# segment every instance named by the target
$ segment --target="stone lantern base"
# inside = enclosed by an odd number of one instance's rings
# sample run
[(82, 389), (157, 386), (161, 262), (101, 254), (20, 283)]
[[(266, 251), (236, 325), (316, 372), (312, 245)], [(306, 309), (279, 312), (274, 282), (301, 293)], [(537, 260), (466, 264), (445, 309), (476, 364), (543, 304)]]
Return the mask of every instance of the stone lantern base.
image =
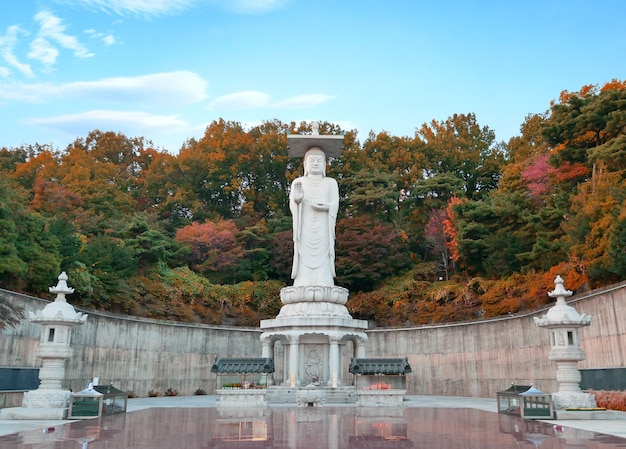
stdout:
[(71, 392), (66, 390), (56, 389), (40, 389), (31, 391), (25, 393), (22, 407), (7, 408), (0, 410), (0, 419), (7, 420), (67, 420), (69, 403)]
[(573, 409), (583, 409), (596, 408), (597, 406), (594, 395), (580, 391), (576, 392), (560, 391), (552, 394), (553, 403), (556, 410)]

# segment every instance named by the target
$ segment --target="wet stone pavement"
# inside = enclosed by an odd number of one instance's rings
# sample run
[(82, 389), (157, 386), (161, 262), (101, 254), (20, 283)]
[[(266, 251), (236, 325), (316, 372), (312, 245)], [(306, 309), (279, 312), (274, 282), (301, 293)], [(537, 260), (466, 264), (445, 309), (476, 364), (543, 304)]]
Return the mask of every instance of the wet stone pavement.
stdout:
[(0, 437), (0, 449), (129, 448), (211, 448), (246, 449), (250, 448), (303, 449), (401, 449), (405, 448), (478, 449), (539, 448), (547, 449), (576, 448), (602, 449), (626, 448), (626, 438), (538, 421), (528, 420), (474, 408), (439, 408), (433, 407), (399, 408), (313, 407), (276, 407), (261, 409), (242, 409), (222, 410), (211, 407), (177, 407), (173, 401), (171, 407), (140, 408), (125, 414), (119, 414), (61, 424), (34, 430), (25, 430)]

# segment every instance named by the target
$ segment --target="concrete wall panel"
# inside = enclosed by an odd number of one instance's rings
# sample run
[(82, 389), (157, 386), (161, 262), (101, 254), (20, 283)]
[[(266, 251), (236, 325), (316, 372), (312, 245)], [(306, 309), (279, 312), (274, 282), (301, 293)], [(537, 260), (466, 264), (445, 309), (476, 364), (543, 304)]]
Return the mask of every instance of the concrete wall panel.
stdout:
[[(556, 365), (548, 359), (549, 345), (549, 332), (536, 326), (532, 318), (546, 314), (547, 308), (531, 313), (473, 322), (399, 329), (374, 329), (367, 332), (366, 357), (408, 357), (413, 371), (407, 378), (409, 394), (494, 397), (496, 392), (507, 388), (511, 383), (531, 384), (546, 392), (556, 391)], [(81, 310), (90, 314), (86, 323), (73, 329), (72, 344), (74, 355), (67, 365), (67, 388), (77, 391), (83, 389), (93, 377), (98, 376), (101, 384), (111, 382), (119, 388), (145, 397), (151, 389), (162, 393), (168, 388), (176, 389), (182, 394), (191, 395), (198, 387), (213, 393), (215, 386), (215, 376), (209, 371), (216, 356), (243, 357), (257, 357), (261, 355), (260, 329), (199, 325), (143, 319)], [(591, 326), (580, 329), (581, 346), (587, 358), (578, 364), (580, 368), (607, 368), (626, 367), (626, 282), (575, 297), (568, 303), (581, 312), (592, 316)], [(34, 355), (40, 339), (41, 326), (25, 321), (17, 327), (0, 333), (0, 367), (39, 367)], [(48, 302), (40, 299), (0, 290), (0, 295), (25, 308), (26, 313), (41, 310)], [(277, 347), (275, 353), (275, 365), (280, 368), (284, 363), (282, 349)], [(0, 397), (0, 407), (7, 401)]]

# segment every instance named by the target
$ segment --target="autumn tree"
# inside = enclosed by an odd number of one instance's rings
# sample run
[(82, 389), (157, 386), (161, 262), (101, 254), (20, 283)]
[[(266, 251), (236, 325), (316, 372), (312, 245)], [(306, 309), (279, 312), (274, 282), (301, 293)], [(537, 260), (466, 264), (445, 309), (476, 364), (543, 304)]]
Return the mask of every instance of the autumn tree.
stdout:
[(237, 166), (237, 177), (241, 179), (242, 213), (257, 218), (266, 219), (278, 214), (284, 214), (289, 212), (288, 199), (289, 182), (286, 176), (286, 168), (294, 161), (289, 161), (287, 148), (286, 125), (275, 120), (266, 122), (248, 131), (254, 143), (241, 154)]
[(454, 225), (456, 234), (455, 244), (458, 245), (459, 263), (472, 274), (476, 274), (485, 273), (486, 267), (485, 263), (488, 256), (491, 252), (490, 240), (499, 227), (498, 218), (490, 202), (487, 198), (486, 200), (460, 202), (453, 206), (455, 221)]
[(121, 177), (119, 173), (120, 168), (114, 163), (106, 160), (99, 160), (87, 151), (80, 140), (69, 146), (67, 152), (62, 155), (60, 164), (54, 182), (76, 195), (83, 206), (84, 214), (77, 218), (87, 233), (98, 233), (107, 227), (106, 222), (110, 219), (118, 219), (134, 210), (134, 201), (129, 186), (127, 177)]
[(626, 113), (623, 108), (626, 103), (626, 82), (614, 80), (601, 88), (594, 86), (585, 86), (577, 93), (562, 92), (559, 103), (553, 103), (550, 117), (543, 130), (545, 136), (554, 148), (551, 162), (554, 167), (555, 182), (572, 203), (563, 226), (571, 243), (571, 255), (583, 261), (589, 271), (590, 278), (595, 281), (612, 277), (616, 270), (614, 264), (619, 258), (619, 254), (609, 250), (611, 243), (619, 239), (619, 213), (625, 208), (624, 198), (626, 171), (626, 158), (620, 156), (626, 152)]
[(190, 217), (180, 210), (186, 207), (177, 202), (177, 194), (181, 180), (177, 177), (178, 173), (176, 169), (176, 157), (169, 153), (149, 147), (140, 149), (135, 158), (135, 163), (138, 167), (136, 175), (136, 189), (133, 193), (136, 203), (136, 208), (158, 216), (167, 226), (168, 230), (171, 231), (182, 223), (186, 224)]
[(472, 113), (467, 114), (455, 114), (444, 121), (438, 122), (434, 120), (429, 124), (423, 124), (419, 131), (419, 136), (424, 140), (427, 161), (426, 166), (427, 178), (444, 173), (451, 173), (463, 181), (463, 189), (468, 199), (477, 199), (482, 197), (489, 191), (496, 188), (501, 175), (500, 168), (505, 161), (505, 154), (501, 144), (495, 143), (495, 133), (486, 126), (482, 127), (477, 123), (476, 116)]
[(29, 153), (23, 147), (10, 149), (3, 146), (0, 150), (0, 172), (7, 174), (15, 170), (18, 165), (22, 164), (28, 160)]
[[(30, 148), (27, 153), (28, 157), (22, 162), (14, 166), (13, 170), (8, 172), (8, 176), (15, 180), (30, 193), (38, 181), (45, 181), (50, 182), (57, 178), (59, 162), (61, 154), (48, 147), (43, 147), (37, 146), (34, 148)], [(16, 151), (23, 154), (24, 150), (18, 148)]]
[(443, 172), (424, 179), (417, 182), (412, 189), (413, 197), (423, 209), (428, 211), (437, 210), (446, 206), (449, 201), (454, 197), (463, 197), (465, 194), (463, 181), (454, 174), (450, 172)]
[(350, 192), (349, 199), (349, 203), (346, 207), (346, 212), (348, 216), (363, 215), (368, 215), (387, 222), (392, 222), (397, 213), (398, 205), (398, 197), (399, 193), (397, 185), (397, 178), (393, 173), (383, 172), (377, 169), (373, 170), (367, 170), (363, 169), (356, 173), (352, 177), (341, 180), (341, 188), (347, 188)]
[[(445, 230), (445, 225), (444, 223), (447, 218), (447, 213), (446, 209), (435, 209), (431, 211), (429, 220), (424, 233), (426, 242), (438, 269), (438, 272), (443, 273), (446, 280), (448, 280), (451, 268), (451, 258), (448, 239)], [(425, 261), (428, 258), (424, 257)]]
[(271, 255), (271, 243), (272, 238), (266, 220), (260, 220), (238, 232), (237, 239), (239, 244), (243, 250), (243, 256), (240, 260), (239, 266), (235, 274), (235, 282), (249, 280), (258, 281), (269, 280), (271, 268), (269, 263)]
[[(411, 190), (417, 181), (422, 178), (424, 163), (423, 143), (418, 139), (406, 137), (395, 137), (384, 131), (377, 134), (370, 132), (369, 136), (363, 143), (362, 147), (357, 145), (346, 145), (341, 162), (342, 179), (360, 173), (378, 173), (382, 176), (387, 176), (393, 180), (395, 192), (390, 197), (395, 199), (395, 204), (390, 210), (400, 211), (405, 204), (405, 200), (409, 197)], [(351, 196), (352, 190), (346, 185), (347, 193)]]
[(12, 183), (3, 177), (0, 182), (0, 276), (3, 280), (4, 285), (8, 285), (12, 278), (23, 275), (28, 271), (28, 265), (24, 262), (18, 249), (19, 230), (16, 222), (15, 217), (24, 211), (25, 207), (27, 192)]
[(132, 216), (128, 216), (124, 223), (115, 227), (119, 228), (112, 235), (123, 240), (130, 253), (137, 259), (137, 267), (139, 272), (144, 273), (148, 272), (152, 268), (161, 264), (165, 264), (171, 266), (179, 266), (190, 251), (181, 244), (181, 243), (169, 237), (160, 226), (160, 222), (156, 221), (153, 217), (145, 213), (137, 213)]
[(0, 280), (5, 286), (39, 293), (46, 290), (58, 274), (60, 267), (60, 259), (58, 249), (58, 239), (49, 232), (47, 220), (38, 213), (31, 211), (27, 208), (27, 192), (12, 180), (2, 177), (0, 181)]
[(337, 283), (353, 291), (370, 291), (391, 275), (397, 274), (409, 268), (412, 264), (406, 243), (406, 235), (396, 230), (392, 224), (382, 222), (372, 217), (364, 216), (349, 218), (344, 218), (337, 223), (336, 252), (336, 261)]
[(216, 222), (208, 221), (201, 223), (195, 222), (178, 230), (175, 239), (186, 246), (191, 250), (187, 260), (191, 269), (204, 274), (213, 279), (229, 282), (233, 281), (227, 277), (233, 275), (233, 271), (243, 256), (243, 250), (237, 240), (237, 228), (233, 220), (220, 220)]
[(269, 262), (271, 270), (272, 276), (276, 279), (280, 280), (284, 283), (289, 283), (291, 280), (292, 262), (294, 254), (293, 232), (290, 228), (273, 234), (271, 249), (271, 256)]
[(71, 264), (68, 273), (79, 299), (83, 305), (119, 312), (126, 312), (130, 311), (128, 280), (137, 274), (139, 260), (134, 248), (127, 246), (123, 239), (107, 234), (99, 234), (90, 238), (76, 257), (76, 261)]
[[(596, 86), (590, 85), (585, 86), (578, 92), (563, 91), (560, 96), (560, 101), (552, 104), (550, 117), (543, 130), (544, 137), (555, 148), (553, 165), (558, 169), (562, 165), (569, 169), (569, 165), (587, 167), (592, 176), (596, 176), (598, 160), (609, 166), (617, 162), (619, 168), (619, 156), (615, 162), (614, 152), (619, 155), (621, 146), (612, 140), (623, 141), (626, 123), (626, 113), (623, 108), (626, 103), (626, 81), (620, 82), (615, 80), (600, 89)], [(580, 169), (581, 176), (586, 173)]]

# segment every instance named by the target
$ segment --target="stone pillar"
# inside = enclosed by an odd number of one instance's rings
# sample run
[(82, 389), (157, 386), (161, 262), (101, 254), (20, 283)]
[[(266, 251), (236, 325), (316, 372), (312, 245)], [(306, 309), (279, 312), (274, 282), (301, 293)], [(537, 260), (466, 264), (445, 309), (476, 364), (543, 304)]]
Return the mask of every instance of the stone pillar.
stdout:
[(297, 335), (289, 335), (289, 354), (288, 387), (294, 387), (298, 386), (298, 365), (299, 339)]
[(264, 358), (273, 358), (273, 355), (271, 355), (271, 352), (273, 352), (272, 342), (270, 338), (266, 336), (262, 336), (261, 338), (262, 342), (262, 352), (261, 357)]
[(355, 352), (354, 357), (357, 358), (365, 358), (365, 339), (361, 337), (358, 337), (354, 339), (355, 350), (353, 351)]
[(596, 408), (595, 396), (582, 391), (579, 386), (581, 378), (578, 368), (578, 362), (585, 359), (585, 355), (579, 345), (578, 328), (591, 325), (591, 317), (587, 315), (581, 315), (572, 307), (566, 304), (565, 298), (571, 296), (572, 292), (564, 288), (562, 278), (558, 275), (555, 281), (555, 290), (547, 294), (557, 299), (555, 304), (544, 317), (534, 319), (537, 326), (546, 328), (550, 330), (550, 336), (551, 350), (549, 354), (549, 359), (555, 361), (557, 365), (556, 379), (559, 385), (559, 391), (552, 394), (555, 410), (570, 408)]
[(334, 338), (330, 338), (329, 359), (329, 373), (328, 386), (334, 388), (338, 388), (339, 379), (338, 381), (339, 373), (339, 362), (340, 354), (339, 350), (338, 341)]
[[(274, 359), (274, 345), (275, 341), (268, 336), (262, 335), (261, 339), (262, 343), (262, 353), (261, 357), (266, 358)], [(274, 384), (273, 374), (265, 374), (262, 376), (265, 380), (265, 385), (269, 386)]]

